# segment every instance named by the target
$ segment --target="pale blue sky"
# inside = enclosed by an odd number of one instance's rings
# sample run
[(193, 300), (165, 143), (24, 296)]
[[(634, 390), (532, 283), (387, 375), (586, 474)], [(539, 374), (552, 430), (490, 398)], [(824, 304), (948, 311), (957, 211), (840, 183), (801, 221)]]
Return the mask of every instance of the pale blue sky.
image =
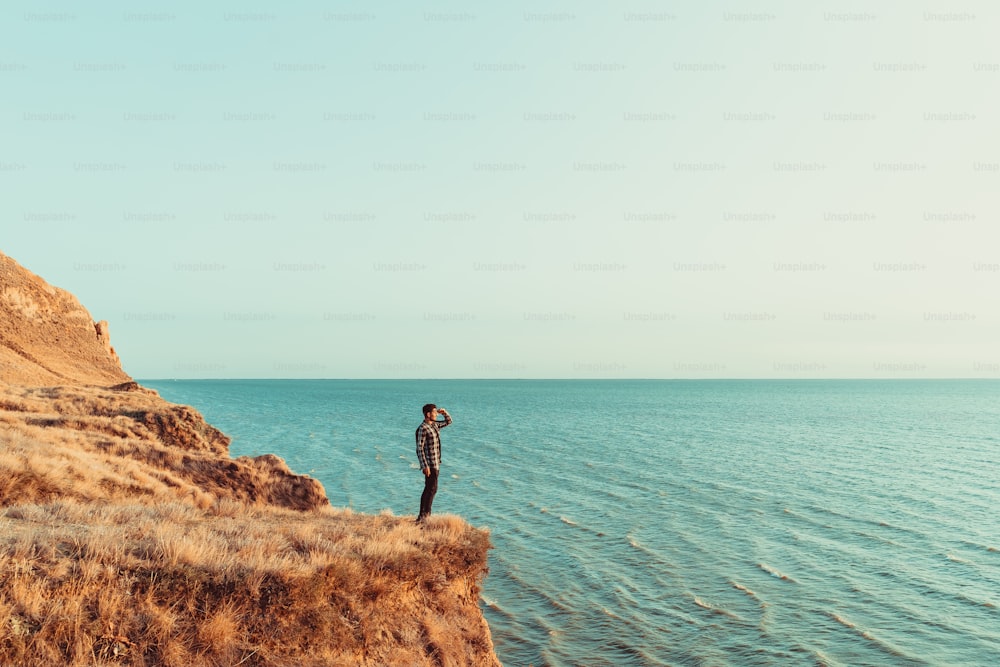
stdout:
[(97, 319), (107, 319), (127, 373), (140, 377), (1000, 377), (998, 186), (1000, 182), (1000, 8), (994, 2), (627, 2), (616, 3), (188, 2), (8, 2), (0, 10), (0, 212), (0, 249), (48, 280), (75, 293)]

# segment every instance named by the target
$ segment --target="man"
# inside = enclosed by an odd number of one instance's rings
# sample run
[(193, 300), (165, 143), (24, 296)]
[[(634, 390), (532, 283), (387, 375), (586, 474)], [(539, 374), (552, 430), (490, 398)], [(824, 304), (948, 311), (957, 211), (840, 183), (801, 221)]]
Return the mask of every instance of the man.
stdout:
[[(434, 404), (425, 404), (422, 409), (424, 420), (416, 430), (416, 450), (421, 469), (425, 477), (425, 484), (420, 503), (420, 510), (417, 519), (417, 523), (422, 523), (431, 513), (432, 503), (437, 490), (438, 481), (441, 459), (441, 445), (439, 431), (452, 423), (452, 419), (446, 410), (439, 408)], [(444, 421), (438, 421), (438, 415), (444, 416)]]

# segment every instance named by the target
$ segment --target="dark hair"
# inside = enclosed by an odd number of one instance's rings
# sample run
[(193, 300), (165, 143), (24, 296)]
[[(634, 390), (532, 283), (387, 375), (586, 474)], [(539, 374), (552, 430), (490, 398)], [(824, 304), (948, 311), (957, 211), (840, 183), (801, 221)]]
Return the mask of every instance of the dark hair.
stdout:
[(432, 403), (428, 403), (423, 406), (422, 410), (425, 417), (429, 414), (436, 409), (436, 405)]

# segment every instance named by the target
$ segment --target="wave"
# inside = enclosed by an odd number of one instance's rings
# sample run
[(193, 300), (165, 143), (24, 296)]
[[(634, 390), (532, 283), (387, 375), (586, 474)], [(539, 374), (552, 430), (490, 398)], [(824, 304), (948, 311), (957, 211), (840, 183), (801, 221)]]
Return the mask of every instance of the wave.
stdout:
[(894, 657), (913, 661), (913, 657), (908, 654), (887, 641), (880, 639), (867, 630), (863, 629), (852, 621), (833, 612), (825, 612), (832, 620), (849, 629), (870, 642), (880, 650)]
[(827, 517), (832, 517), (840, 521), (846, 522), (846, 525), (835, 525), (827, 521), (821, 516), (812, 516), (787, 508), (783, 510), (784, 514), (793, 519), (803, 522), (813, 528), (820, 528), (819, 534), (824, 534), (831, 530), (838, 535), (849, 534), (861, 538), (867, 541), (872, 541), (898, 548), (905, 547), (902, 543), (890, 538), (888, 534), (900, 537), (926, 539), (926, 535), (918, 531), (893, 525), (885, 521), (853, 516), (817, 505), (812, 505), (805, 509)]
[(986, 599), (978, 599), (964, 593), (958, 592), (950, 594), (951, 598), (956, 600), (963, 604), (976, 608), (981, 607), (988, 609), (996, 609), (996, 605), (992, 600)]
[[(600, 536), (604, 534), (585, 526), (580, 526), (578, 522), (564, 515), (559, 515), (559, 520), (563, 523), (570, 526), (583, 528), (584, 530), (588, 530)], [(552, 510), (546, 506), (540, 506), (533, 501), (528, 503), (529, 506), (536, 508), (540, 514), (551, 514)]]
[(984, 551), (988, 553), (1000, 553), (1000, 548), (993, 546), (980, 543), (968, 540), (963, 540), (961, 543), (968, 547), (974, 549), (978, 551)]
[(623, 554), (622, 563), (634, 567), (640, 568), (645, 572), (652, 573), (657, 579), (659, 585), (673, 586), (673, 584), (664, 584), (658, 580), (661, 574), (671, 578), (675, 578), (676, 564), (662, 553), (644, 544), (629, 533), (625, 538), (633, 551)]
[(832, 659), (820, 650), (816, 650), (814, 653), (815, 660), (818, 667), (832, 667), (840, 664)]
[(756, 592), (734, 581), (730, 581), (730, 584), (736, 589), (744, 593), (758, 602), (758, 603), (763, 609), (769, 605), (765, 601), (760, 598)]
[(602, 538), (606, 536), (604, 532), (588, 524), (580, 524), (579, 522), (564, 515), (560, 515), (558, 520), (567, 525), (589, 533), (595, 537)]
[(787, 581), (791, 583), (798, 583), (795, 579), (762, 562), (757, 564), (759, 568), (772, 576), (784, 581)]
[(652, 652), (643, 648), (627, 638), (615, 633), (611, 627), (601, 627), (602, 634), (609, 634), (611, 638), (602, 643), (599, 650), (599, 656), (591, 652), (586, 652), (576, 649), (567, 652), (551, 653), (547, 650), (542, 651), (541, 664), (566, 664), (565, 659), (569, 658), (569, 664), (596, 664), (629, 665), (640, 664), (652, 667), (658, 667), (666, 664)]
[[(505, 609), (494, 599), (481, 594), (479, 599), (485, 606), (484, 610), (487, 614), (494, 613), (505, 619), (509, 622), (516, 622), (519, 616)], [(488, 622), (493, 622), (492, 620), (488, 620)]]
[(844, 626), (850, 629), (857, 629), (857, 625), (851, 621), (833, 612), (827, 612), (827, 615), (835, 621)]
[[(518, 590), (527, 595), (521, 595), (517, 601), (515, 607), (510, 610), (496, 606), (489, 606), (508, 617), (516, 619), (524, 610), (531, 609), (538, 610), (546, 608), (553, 609), (563, 612), (572, 612), (572, 604), (565, 602), (557, 597), (558, 593), (546, 586), (546, 582), (540, 582), (512, 571), (505, 574), (515, 584)], [(533, 601), (528, 601), (527, 596), (532, 597)]]
[(721, 607), (716, 606), (703, 600), (696, 595), (691, 594), (694, 604), (702, 608), (717, 614), (722, 615), (737, 620), (742, 620), (732, 612)]
[[(873, 518), (849, 513), (817, 503), (811, 503), (802, 509), (844, 521), (850, 524), (860, 523), (879, 528), (883, 528), (910, 536), (923, 539), (927, 536), (923, 531), (892, 523), (886, 518)], [(891, 513), (896, 514), (902, 514), (913, 523), (921, 524), (926, 521), (926, 517), (898, 507)], [(794, 514), (799, 518), (803, 518), (808, 521), (824, 525), (816, 519), (800, 514)]]
[[(985, 599), (978, 599), (966, 593), (964, 587), (945, 579), (927, 579), (925, 575), (904, 571), (883, 569), (869, 574), (889, 581), (894, 590), (906, 589), (915, 595), (938, 601), (946, 600), (964, 607), (973, 608), (995, 608), (993, 600)], [(877, 595), (876, 590), (880, 590), (885, 586), (881, 584), (871, 585), (863, 585), (859, 582), (851, 586), (852, 592), (859, 593), (875, 599)], [(959, 560), (955, 562), (961, 562), (977, 572), (979, 567), (970, 561), (963, 561)], [(927, 624), (926, 619), (922, 623)]]
[(860, 530), (856, 530), (851, 533), (862, 538), (879, 542), (894, 547), (903, 548), (903, 545), (898, 542), (891, 539)]

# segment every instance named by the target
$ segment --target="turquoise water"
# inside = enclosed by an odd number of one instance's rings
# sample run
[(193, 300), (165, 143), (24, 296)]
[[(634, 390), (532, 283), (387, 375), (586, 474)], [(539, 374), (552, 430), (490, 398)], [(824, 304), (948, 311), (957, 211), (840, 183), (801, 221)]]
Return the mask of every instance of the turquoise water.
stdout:
[(1000, 381), (339, 381), (145, 381), (169, 400), (192, 405), (233, 438), (232, 455), (279, 454), (296, 470), (321, 480), (333, 504), (373, 513), (416, 514), (422, 484), (412, 438), (425, 402), (446, 406), (456, 423), (442, 431), (443, 465), (435, 512), (455, 513), (492, 531), (494, 545), (481, 599), (499, 657), (507, 665), (1000, 665)]

